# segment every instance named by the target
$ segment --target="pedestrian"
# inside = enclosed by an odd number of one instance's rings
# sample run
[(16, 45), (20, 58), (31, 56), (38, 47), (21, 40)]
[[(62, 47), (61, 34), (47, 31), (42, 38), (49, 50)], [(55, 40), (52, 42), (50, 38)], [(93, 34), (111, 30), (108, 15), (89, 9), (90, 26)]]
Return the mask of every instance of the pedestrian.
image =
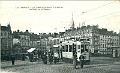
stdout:
[(43, 50), (41, 53), (41, 58), (43, 61), (44, 54)]
[(54, 57), (54, 62), (56, 65), (57, 61), (57, 57)]
[(22, 61), (25, 61), (25, 54), (22, 54)]
[(13, 65), (15, 65), (15, 55), (11, 55), (12, 66)]
[(41, 50), (38, 50), (38, 58), (41, 58), (41, 54), (42, 54)]
[(82, 55), (80, 55), (79, 60), (80, 58), (80, 62), (81, 68), (83, 68), (84, 62), (85, 57)]
[(73, 61), (74, 67), (76, 70), (77, 66), (77, 52), (75, 52), (75, 54), (73, 56)]
[(53, 60), (53, 56), (51, 52), (49, 52), (49, 56), (48, 54), (50, 64), (52, 64)]
[(30, 62), (33, 62), (34, 57), (33, 59), (34, 56), (33, 53), (29, 53), (29, 56)]
[(43, 58), (43, 63), (46, 64), (47, 64), (47, 57), (46, 53), (44, 53)]
[(56, 64), (58, 61), (58, 53), (54, 53), (54, 63)]

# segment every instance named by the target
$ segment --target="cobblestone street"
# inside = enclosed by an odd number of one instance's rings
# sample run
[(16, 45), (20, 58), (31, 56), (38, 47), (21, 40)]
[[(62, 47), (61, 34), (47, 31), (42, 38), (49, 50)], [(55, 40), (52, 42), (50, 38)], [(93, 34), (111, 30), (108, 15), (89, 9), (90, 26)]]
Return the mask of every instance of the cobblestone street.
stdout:
[[(81, 69), (79, 65), (77, 67), (79, 68), (75, 69), (74, 69), (72, 64), (61, 62), (63, 63), (55, 64), (51, 64), (53, 65), (47, 64), (48, 65), (41, 63), (43, 62), (32, 62), (34, 63), (28, 62), (23, 62), (22, 61), (21, 64), (17, 64), (18, 63), (20, 63), (20, 62), (20, 61), (17, 61), (16, 64), (17, 65), (13, 66), (5, 67), (1, 66), (4, 67), (0, 70), (3, 72), (8, 72), (23, 73), (120, 73), (120, 61), (115, 62), (111, 63), (106, 63), (105, 65), (105, 63), (101, 64), (103, 63), (99, 64), (95, 64), (85, 65), (83, 69)], [(107, 62), (107, 60), (103, 60), (105, 61)], [(106, 59), (108, 59), (107, 57)]]

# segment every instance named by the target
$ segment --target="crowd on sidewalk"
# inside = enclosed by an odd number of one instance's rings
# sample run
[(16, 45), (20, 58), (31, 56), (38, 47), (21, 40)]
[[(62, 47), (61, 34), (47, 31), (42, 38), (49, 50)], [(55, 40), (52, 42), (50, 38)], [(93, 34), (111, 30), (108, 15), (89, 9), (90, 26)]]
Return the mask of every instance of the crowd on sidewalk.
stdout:
[[(1, 67), (13, 66), (20, 65), (31, 64), (39, 62), (40, 63), (41, 62), (45, 64), (55, 64), (60, 62), (64, 60), (62, 58), (58, 58), (60, 57), (56, 54), (52, 52), (54, 51), (38, 51), (37, 56), (37, 57), (35, 57), (36, 55), (33, 53), (28, 53), (28, 55), (22, 54), (24, 55), (20, 55), (22, 56), (21, 59), (21, 60), (16, 59), (15, 55), (14, 54), (10, 55), (11, 61), (5, 61), (1, 62)], [(76, 53), (74, 54), (73, 63), (75, 70), (79, 64), (81, 68), (83, 68), (85, 63), (84, 58), (84, 56), (82, 55), (79, 57), (80, 63), (77, 62), (77, 57)], [(114, 59), (115, 61), (117, 60), (115, 59)]]
[(20, 59), (19, 60), (16, 56), (16, 54), (9, 55), (10, 60), (2, 60), (1, 64), (1, 68), (2, 67), (14, 66), (19, 65), (32, 64), (34, 62), (40, 62), (40, 61), (45, 64), (53, 64), (54, 63), (55, 64), (61, 60), (57, 57), (54, 57), (54, 53), (50, 51), (49, 52), (45, 51), (38, 51), (38, 53), (37, 54), (33, 53), (28, 53), (27, 55), (23, 54), (22, 54)]
[[(26, 55), (22, 55), (22, 56), (21, 60), (17, 60), (14, 54), (10, 55), (11, 57), (10, 56), (11, 60), (12, 61), (5, 61), (1, 63), (1, 67), (8, 67), (22, 65), (33, 64), (33, 62), (37, 62), (36, 63), (41, 61), (42, 63), (47, 64), (55, 64), (61, 62), (59, 61), (63, 61), (63, 59), (58, 57), (57, 55), (53, 55), (55, 54), (51, 51), (47, 52), (48, 51), (43, 52), (39, 51), (39, 53), (37, 59), (35, 58), (33, 53), (29, 53), (26, 57)], [(75, 70), (78, 64), (77, 63), (77, 58), (75, 54), (74, 56), (74, 60), (72, 61), (75, 63), (73, 63)], [(81, 63), (80, 64), (82, 69), (84, 64), (84, 60), (83, 56), (80, 57)]]

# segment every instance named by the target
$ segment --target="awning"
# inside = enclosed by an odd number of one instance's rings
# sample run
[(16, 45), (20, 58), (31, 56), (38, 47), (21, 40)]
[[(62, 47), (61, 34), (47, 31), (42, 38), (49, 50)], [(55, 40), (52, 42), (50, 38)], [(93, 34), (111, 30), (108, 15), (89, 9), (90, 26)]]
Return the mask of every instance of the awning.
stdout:
[(27, 51), (27, 52), (31, 52), (35, 50), (37, 48), (32, 48), (28, 50)]
[(59, 45), (53, 45), (53, 47), (59, 47)]

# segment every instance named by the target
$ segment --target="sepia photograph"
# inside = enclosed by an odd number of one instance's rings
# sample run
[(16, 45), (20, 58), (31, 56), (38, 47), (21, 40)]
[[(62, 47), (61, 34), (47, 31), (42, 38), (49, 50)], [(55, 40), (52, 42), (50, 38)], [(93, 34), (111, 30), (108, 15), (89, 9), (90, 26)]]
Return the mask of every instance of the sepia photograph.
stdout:
[(25, 0), (27, 1), (17, 0), (19, 1), (14, 0), (8, 1), (10, 0), (3, 1), (5, 0), (1, 0), (0, 3), (0, 60), (0, 73), (120, 73), (120, 0), (74, 0), (64, 0), (50, 0), (52, 1), (44, 0), (39, 1)]

